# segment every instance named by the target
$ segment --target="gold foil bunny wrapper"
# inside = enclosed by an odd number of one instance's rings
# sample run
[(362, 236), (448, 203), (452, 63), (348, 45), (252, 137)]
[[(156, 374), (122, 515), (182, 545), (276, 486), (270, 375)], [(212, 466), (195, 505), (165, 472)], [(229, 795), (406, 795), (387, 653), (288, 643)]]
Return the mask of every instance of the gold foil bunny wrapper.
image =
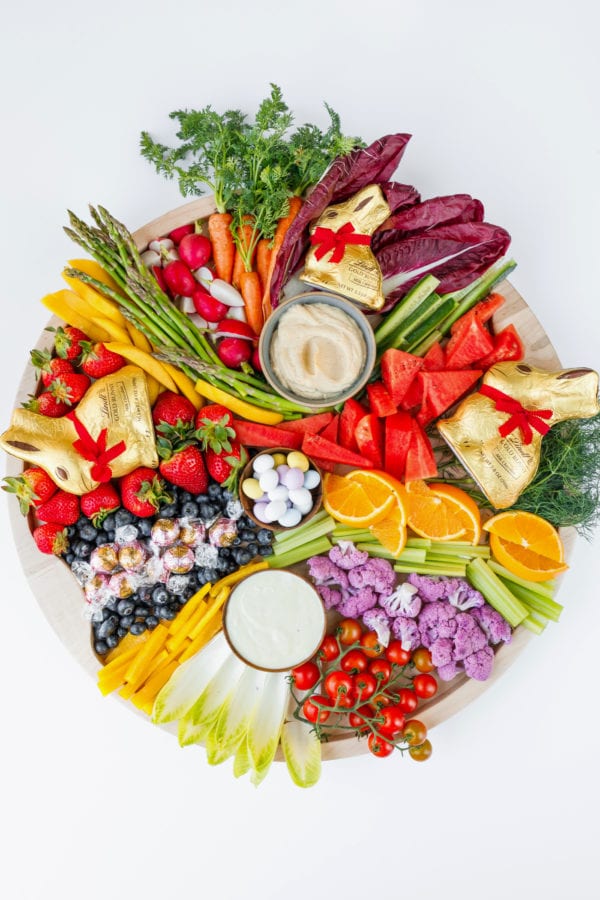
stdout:
[(382, 277), (380, 268), (370, 246), (372, 233), (390, 216), (390, 210), (379, 185), (369, 185), (348, 200), (328, 207), (319, 218), (311, 231), (311, 249), (307, 252), (304, 271), (299, 278), (313, 285), (324, 287), (375, 310), (381, 309), (385, 302), (382, 290)]
[(94, 381), (72, 414), (58, 418), (47, 417), (22, 408), (14, 409), (10, 428), (0, 438), (0, 446), (11, 455), (44, 469), (60, 488), (74, 494), (81, 495), (94, 489), (102, 481), (120, 477), (140, 466), (157, 467), (158, 463), (146, 376), (140, 368), (127, 365), (117, 372)]
[(591, 369), (581, 368), (547, 372), (523, 362), (494, 364), (486, 373), (480, 390), (466, 397), (452, 417), (437, 422), (437, 429), (496, 509), (503, 509), (512, 505), (535, 476), (539, 464), (542, 436), (556, 423), (567, 419), (591, 417), (600, 411), (598, 400), (598, 374)]

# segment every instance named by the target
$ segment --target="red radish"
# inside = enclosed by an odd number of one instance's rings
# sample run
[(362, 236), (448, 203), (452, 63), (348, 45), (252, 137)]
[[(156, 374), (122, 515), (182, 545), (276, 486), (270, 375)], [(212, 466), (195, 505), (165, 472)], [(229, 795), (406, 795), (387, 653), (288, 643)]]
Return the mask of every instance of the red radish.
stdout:
[(161, 259), (160, 254), (153, 250), (147, 250), (140, 254), (141, 261), (145, 264), (144, 265), (150, 268), (161, 265)]
[(222, 302), (233, 307), (244, 307), (245, 303), (243, 298), (239, 291), (222, 279), (214, 278), (210, 283), (209, 288), (211, 295)]
[(255, 341), (257, 337), (255, 333), (247, 323), (227, 318), (219, 324), (215, 332), (216, 338), (237, 338), (251, 341)]
[(164, 278), (170, 290), (175, 294), (186, 296), (191, 296), (197, 288), (197, 283), (188, 267), (180, 260), (171, 260), (163, 269)]
[(148, 243), (148, 249), (153, 250), (160, 254), (162, 256), (164, 252), (174, 249), (174, 245), (173, 241), (168, 238), (157, 238)]
[(178, 249), (179, 255), (181, 260), (192, 269), (196, 269), (205, 265), (212, 255), (212, 245), (209, 239), (201, 234), (196, 234), (192, 233), (184, 236), (179, 245)]
[(250, 359), (252, 352), (251, 344), (246, 340), (231, 337), (227, 337), (218, 343), (217, 352), (218, 357), (224, 364), (230, 368), (238, 368), (242, 363), (246, 362)]
[(262, 365), (259, 352), (257, 347), (253, 350), (250, 362), (253, 368), (257, 371), (262, 373), (263, 371)]
[(224, 319), (228, 311), (229, 307), (214, 298), (205, 291), (201, 289), (196, 289), (192, 295), (192, 299), (196, 312), (208, 322), (219, 322)]
[(194, 224), (189, 224), (178, 227), (169, 233), (169, 237), (175, 244), (179, 244), (182, 239), (187, 235), (193, 234), (194, 230)]
[(154, 275), (161, 290), (166, 293), (169, 293), (169, 289), (165, 280), (163, 272), (162, 267), (158, 266), (153, 266), (152, 269)]

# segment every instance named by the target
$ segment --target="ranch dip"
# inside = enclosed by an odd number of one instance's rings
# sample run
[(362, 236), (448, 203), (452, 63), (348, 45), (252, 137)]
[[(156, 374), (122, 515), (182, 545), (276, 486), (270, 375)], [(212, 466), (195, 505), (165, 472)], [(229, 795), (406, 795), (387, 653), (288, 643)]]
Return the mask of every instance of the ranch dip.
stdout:
[(226, 636), (233, 650), (246, 662), (261, 669), (276, 671), (291, 669), (310, 658), (316, 651), (322, 639), (325, 628), (325, 613), (323, 605), (315, 589), (302, 578), (288, 571), (264, 571), (253, 574), (239, 583), (231, 593), (225, 609), (223, 623)]
[(337, 307), (322, 303), (296, 303), (282, 314), (271, 343), (270, 354), (271, 365), (282, 386), (294, 394), (309, 399), (324, 399), (344, 392), (358, 379), (366, 364), (367, 350), (364, 338), (358, 326), (347, 313)]

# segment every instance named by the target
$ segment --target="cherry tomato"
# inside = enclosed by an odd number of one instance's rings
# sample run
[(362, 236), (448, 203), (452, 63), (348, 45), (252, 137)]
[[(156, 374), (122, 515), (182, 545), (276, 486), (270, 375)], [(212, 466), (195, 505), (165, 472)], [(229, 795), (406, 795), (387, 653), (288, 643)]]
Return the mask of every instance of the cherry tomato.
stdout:
[(354, 688), (354, 679), (348, 674), (339, 670), (335, 670), (328, 673), (324, 681), (324, 687), (326, 694), (330, 697), (337, 703), (340, 698), (351, 695)]
[(368, 739), (368, 747), (371, 753), (376, 756), (381, 758), (389, 756), (394, 751), (394, 746), (372, 732)]
[(359, 641), (362, 634), (362, 628), (360, 624), (356, 619), (346, 618), (341, 621), (337, 627), (337, 633), (339, 641), (344, 645), (350, 645)]
[(385, 648), (379, 641), (378, 637), (375, 631), (370, 631), (363, 634), (360, 638), (360, 644), (366, 655), (372, 658), (376, 658), (383, 655)]
[(355, 705), (356, 699), (353, 694), (346, 694), (340, 693), (335, 702), (336, 709), (347, 709), (351, 708)]
[(427, 739), (427, 728), (420, 720), (412, 719), (406, 722), (403, 732), (403, 738), (410, 746), (415, 747), (422, 744)]
[(407, 665), (411, 658), (410, 651), (405, 650), (402, 646), (401, 641), (395, 640), (390, 642), (385, 652), (385, 656), (387, 660), (396, 665), (402, 666)]
[(364, 702), (373, 696), (377, 688), (377, 680), (370, 672), (364, 672), (354, 676), (353, 680), (354, 684), (354, 694), (359, 702)]
[(292, 675), (293, 683), (300, 691), (309, 690), (319, 681), (320, 673), (318, 666), (312, 662), (307, 662), (302, 665), (292, 670)]
[(432, 753), (432, 746), (430, 740), (425, 740), (423, 743), (417, 746), (409, 746), (409, 756), (416, 761), (425, 761), (429, 759)]
[(416, 696), (422, 699), (428, 699), (432, 697), (437, 693), (438, 687), (436, 680), (431, 674), (419, 674), (413, 678), (413, 685)]
[(335, 637), (331, 635), (327, 635), (323, 640), (318, 651), (317, 656), (321, 659), (329, 662), (335, 660), (339, 656), (340, 650), (338, 643)]
[(343, 658), (340, 665), (343, 671), (353, 674), (361, 673), (367, 670), (368, 664), (368, 660), (364, 652), (357, 649), (354, 649), (347, 652)]
[(405, 688), (399, 690), (398, 701), (398, 707), (405, 713), (413, 713), (418, 704), (418, 699), (415, 692)]
[(435, 668), (432, 662), (430, 651), (424, 647), (420, 647), (415, 650), (412, 655), (412, 661), (416, 669), (420, 672), (425, 673), (429, 673)]
[(398, 706), (391, 705), (386, 707), (379, 712), (379, 717), (384, 718), (382, 722), (377, 724), (377, 731), (385, 737), (393, 738), (401, 732), (402, 732), (405, 726), (405, 718), (403, 713)]
[(373, 696), (369, 703), (378, 710), (382, 708), (390, 706), (392, 703), (392, 698), (388, 695), (384, 693), (380, 693), (374, 696)]
[(390, 662), (385, 659), (375, 659), (369, 663), (369, 670), (375, 677), (380, 687), (386, 684), (390, 679), (392, 667)]
[(348, 717), (349, 724), (354, 728), (355, 728), (362, 734), (370, 732), (370, 727), (364, 718), (373, 718), (373, 710), (369, 705), (365, 704), (357, 708), (357, 711), (350, 713)]
[(333, 707), (333, 702), (329, 697), (325, 697), (321, 695), (313, 695), (303, 703), (302, 709), (304, 716), (309, 722), (316, 723), (316, 722), (323, 723), (328, 719), (330, 714), (329, 710), (323, 709), (316, 705), (317, 702), (322, 706)]

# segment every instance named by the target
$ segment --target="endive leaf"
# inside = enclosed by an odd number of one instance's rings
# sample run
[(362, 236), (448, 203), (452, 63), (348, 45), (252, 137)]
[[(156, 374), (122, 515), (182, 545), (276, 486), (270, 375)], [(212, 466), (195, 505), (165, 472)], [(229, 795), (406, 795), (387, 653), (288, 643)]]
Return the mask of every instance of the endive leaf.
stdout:
[(241, 677), (233, 694), (220, 710), (218, 718), (207, 736), (207, 757), (209, 763), (215, 765), (221, 763), (234, 754), (241, 740), (246, 738), (249, 722), (259, 699), (265, 682), (265, 673), (247, 666)]
[(284, 718), (289, 700), (289, 689), (288, 678), (289, 672), (281, 673), (267, 673), (262, 693), (251, 719), (248, 731), (248, 749), (253, 771), (252, 780), (255, 785), (259, 784), (267, 774), (275, 754), (278, 745)]
[(222, 632), (219, 632), (199, 653), (189, 659), (178, 668), (158, 694), (154, 706), (152, 718), (155, 723), (162, 723), (172, 721), (181, 717), (192, 707), (231, 651)]
[(318, 782), (321, 771), (321, 744), (311, 724), (295, 720), (284, 723), (281, 735), (281, 744), (289, 773), (294, 783), (300, 787), (310, 787)]
[(242, 740), (238, 746), (234, 760), (233, 771), (234, 777), (238, 778), (250, 771), (251, 763), (248, 749), (247, 736), (242, 739)]
[(201, 726), (214, 723), (222, 707), (235, 690), (242, 675), (247, 666), (230, 651), (220, 667), (191, 708), (185, 713), (185, 718), (194, 726)]

